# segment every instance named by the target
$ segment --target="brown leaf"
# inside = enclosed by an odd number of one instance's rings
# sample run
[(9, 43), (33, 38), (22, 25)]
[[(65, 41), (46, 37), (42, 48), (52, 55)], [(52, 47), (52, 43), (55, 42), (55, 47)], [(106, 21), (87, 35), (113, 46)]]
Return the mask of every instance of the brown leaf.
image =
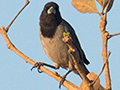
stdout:
[(107, 12), (109, 12), (112, 7), (114, 0), (111, 0), (109, 5), (108, 8)]
[(77, 9), (79, 12), (84, 13), (99, 13), (96, 7), (96, 4), (94, 0), (73, 0), (72, 3), (72, 4), (76, 10)]
[[(106, 6), (107, 5), (109, 0), (95, 0), (102, 6), (103, 10), (104, 10)], [(107, 12), (109, 12), (112, 7), (114, 0), (111, 0), (109, 5), (108, 8)]]

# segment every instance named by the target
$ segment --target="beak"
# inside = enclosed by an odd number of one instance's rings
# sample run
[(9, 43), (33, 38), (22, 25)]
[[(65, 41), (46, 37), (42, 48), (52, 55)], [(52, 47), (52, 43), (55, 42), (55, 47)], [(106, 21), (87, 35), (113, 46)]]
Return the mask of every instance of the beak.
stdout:
[(51, 13), (56, 14), (56, 11), (52, 5), (47, 11), (48, 14), (53, 14)]

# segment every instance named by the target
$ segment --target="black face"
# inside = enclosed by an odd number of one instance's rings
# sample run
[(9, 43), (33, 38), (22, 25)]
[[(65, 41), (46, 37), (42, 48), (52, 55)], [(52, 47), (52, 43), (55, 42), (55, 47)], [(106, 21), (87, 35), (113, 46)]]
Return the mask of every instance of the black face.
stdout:
[(62, 19), (59, 11), (59, 7), (56, 3), (52, 2), (50, 2), (45, 5), (40, 17), (40, 21), (41, 31), (44, 37), (47, 37), (52, 38), (54, 36), (57, 26), (61, 23)]
[(47, 14), (48, 8), (49, 10), (51, 6), (52, 7), (55, 9), (56, 13), (59, 13), (59, 7), (56, 3), (52, 2), (48, 3), (47, 3), (44, 8), (44, 9), (46, 12)]

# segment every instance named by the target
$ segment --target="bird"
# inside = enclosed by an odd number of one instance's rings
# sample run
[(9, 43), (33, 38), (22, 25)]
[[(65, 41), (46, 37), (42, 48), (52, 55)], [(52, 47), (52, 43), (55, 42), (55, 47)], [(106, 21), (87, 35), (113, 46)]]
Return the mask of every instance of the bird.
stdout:
[[(77, 57), (76, 60), (78, 61), (78, 65), (83, 68), (84, 71), (83, 72), (87, 75), (89, 72), (85, 66), (85, 63), (87, 66), (90, 62), (87, 59), (84, 52), (81, 47), (80, 43), (76, 35), (74, 30), (70, 24), (65, 20), (63, 19), (59, 10), (59, 5), (57, 3), (53, 2), (50, 2), (46, 3), (40, 16), (39, 21), (40, 19), (39, 25), (40, 39), (42, 46), (43, 49), (45, 53), (49, 58), (51, 60), (54, 62), (54, 66), (41, 62), (37, 62), (31, 69), (32, 70), (34, 68), (39, 66), (40, 69), (40, 66), (48, 66), (55, 69), (59, 69), (61, 67), (65, 69), (69, 69), (67, 73), (65, 74), (60, 82), (59, 88), (60, 88), (64, 81), (67, 75), (72, 71), (79, 75), (79, 74), (75, 68), (74, 65), (71, 55), (68, 52), (69, 49), (65, 42), (61, 39), (63, 39), (63, 33), (65, 32), (69, 32), (72, 40), (72, 44), (75, 49)], [(42, 72), (38, 70), (40, 73)]]

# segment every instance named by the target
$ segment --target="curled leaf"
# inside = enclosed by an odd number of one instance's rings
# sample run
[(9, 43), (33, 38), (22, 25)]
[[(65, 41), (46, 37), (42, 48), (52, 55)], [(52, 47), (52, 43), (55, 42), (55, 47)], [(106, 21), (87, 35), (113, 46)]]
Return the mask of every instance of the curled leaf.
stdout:
[(110, 11), (113, 5), (114, 0), (111, 0), (107, 10), (108, 13)]
[(96, 4), (94, 0), (73, 0), (72, 3), (72, 4), (76, 10), (77, 9), (79, 12), (84, 13), (99, 13), (96, 7)]
[[(109, 0), (95, 0), (102, 6), (103, 10), (105, 9), (109, 1)], [(114, 0), (110, 0), (110, 4), (109, 5), (107, 11), (108, 13), (112, 7)]]
[(68, 32), (63, 32), (63, 36), (69, 36), (71, 34)]

